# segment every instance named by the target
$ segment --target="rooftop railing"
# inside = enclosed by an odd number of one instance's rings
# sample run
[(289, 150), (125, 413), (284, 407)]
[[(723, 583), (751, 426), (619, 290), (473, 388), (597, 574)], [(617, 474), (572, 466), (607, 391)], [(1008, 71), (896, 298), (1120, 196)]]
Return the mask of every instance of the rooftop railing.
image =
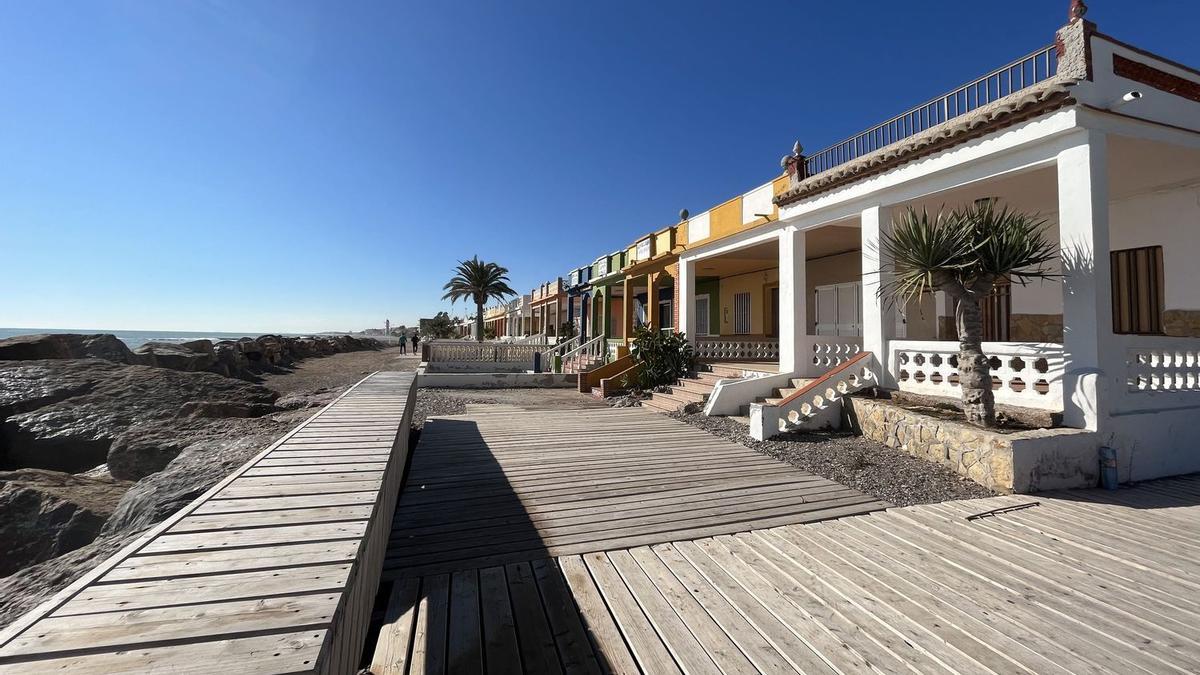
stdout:
[(1054, 44), (1027, 55), (949, 93), (922, 104), (859, 134), (814, 153), (806, 158), (806, 175), (811, 176), (831, 169), (979, 108), (1003, 97), (1053, 77), (1057, 67), (1057, 58)]

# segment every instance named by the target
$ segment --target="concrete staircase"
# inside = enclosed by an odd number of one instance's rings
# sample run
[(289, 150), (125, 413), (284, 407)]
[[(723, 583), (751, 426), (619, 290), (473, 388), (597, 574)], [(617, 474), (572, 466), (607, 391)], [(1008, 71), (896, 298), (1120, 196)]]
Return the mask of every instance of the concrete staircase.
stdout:
[(562, 373), (567, 373), (574, 374), (586, 372), (603, 363), (605, 359), (598, 357), (590, 357), (582, 354), (575, 357), (571, 357), (563, 361), (562, 366)]
[[(777, 388), (773, 390), (771, 397), (757, 397), (753, 403), (773, 405), (777, 405), (793, 394), (809, 384), (814, 379), (810, 378), (791, 378), (789, 387)], [(749, 427), (750, 419), (750, 404), (746, 404), (741, 407), (739, 415), (733, 416), (729, 416), (729, 418)]]
[(670, 391), (666, 393), (654, 392), (649, 399), (643, 399), (642, 406), (659, 412), (668, 413), (673, 412), (690, 403), (705, 404), (718, 381), (724, 379), (739, 379), (745, 376), (744, 369), (712, 364), (698, 364), (696, 372), (680, 380), (674, 385), (670, 386)]

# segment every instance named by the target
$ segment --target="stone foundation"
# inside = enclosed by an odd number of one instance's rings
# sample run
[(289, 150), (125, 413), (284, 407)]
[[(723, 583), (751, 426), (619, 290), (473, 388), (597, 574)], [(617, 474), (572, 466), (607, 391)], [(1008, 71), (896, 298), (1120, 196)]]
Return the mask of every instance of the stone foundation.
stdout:
[[(1009, 342), (1037, 342), (1060, 343), (1064, 340), (1063, 318), (1061, 314), (1022, 314), (1014, 313), (1010, 315), (1009, 332)], [(937, 339), (944, 341), (958, 341), (957, 330), (954, 316), (938, 316), (937, 321)], [(1196, 312), (1196, 329), (1200, 335), (1200, 312)]]
[(893, 448), (944, 466), (990, 489), (1003, 493), (1025, 493), (1051, 489), (1094, 487), (1099, 479), (1098, 451), (1099, 441), (1096, 433), (1072, 429), (1045, 429), (1008, 433), (1000, 433), (907, 410), (886, 399), (849, 397), (844, 400), (844, 411), (852, 428), (865, 437)]
[(1162, 324), (1164, 335), (1175, 337), (1200, 337), (1200, 310), (1168, 309), (1163, 312)]
[(1064, 333), (1062, 314), (1022, 314), (1012, 313), (1010, 317), (1009, 329), (1010, 335), (1009, 341), (1017, 342), (1062, 343)]

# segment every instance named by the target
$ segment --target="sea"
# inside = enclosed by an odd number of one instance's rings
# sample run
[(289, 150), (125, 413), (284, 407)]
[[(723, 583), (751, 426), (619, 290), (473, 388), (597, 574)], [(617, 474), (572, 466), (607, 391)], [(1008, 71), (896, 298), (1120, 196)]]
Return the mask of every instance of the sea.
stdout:
[[(0, 339), (22, 335), (52, 333), (69, 333), (88, 334), (107, 333), (115, 335), (132, 350), (149, 341), (168, 342), (184, 342), (200, 339), (208, 339), (214, 342), (222, 340), (234, 340), (244, 337), (257, 337), (263, 334), (253, 332), (239, 333), (204, 331), (171, 331), (159, 330), (155, 331), (133, 330), (87, 329), (6, 328), (0, 327)], [(288, 333), (276, 333), (287, 336), (298, 336), (302, 334)]]

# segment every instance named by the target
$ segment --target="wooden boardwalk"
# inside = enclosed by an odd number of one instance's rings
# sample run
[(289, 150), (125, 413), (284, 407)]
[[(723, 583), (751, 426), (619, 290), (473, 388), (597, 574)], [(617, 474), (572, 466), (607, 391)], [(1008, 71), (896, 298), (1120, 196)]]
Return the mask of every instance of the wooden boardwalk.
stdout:
[(191, 504), (138, 539), (84, 577), (0, 633), (0, 673), (201, 673), (353, 673), (357, 668), (376, 592), (397, 492), (407, 455), (414, 386), (414, 373), (378, 373), (367, 378)]
[(671, 419), (640, 409), (530, 410), (506, 409), (433, 419), (425, 424), (396, 513), (384, 578), (468, 569), (559, 556), (736, 532), (862, 513), (886, 506), (877, 499)]
[(1100, 491), (1005, 497), (901, 508), (829, 521), (442, 573), (402, 576), (392, 586), (387, 618), (376, 647), (372, 673), (678, 673), (1196, 673), (1200, 665), (1200, 476), (1153, 482), (1113, 493)]

